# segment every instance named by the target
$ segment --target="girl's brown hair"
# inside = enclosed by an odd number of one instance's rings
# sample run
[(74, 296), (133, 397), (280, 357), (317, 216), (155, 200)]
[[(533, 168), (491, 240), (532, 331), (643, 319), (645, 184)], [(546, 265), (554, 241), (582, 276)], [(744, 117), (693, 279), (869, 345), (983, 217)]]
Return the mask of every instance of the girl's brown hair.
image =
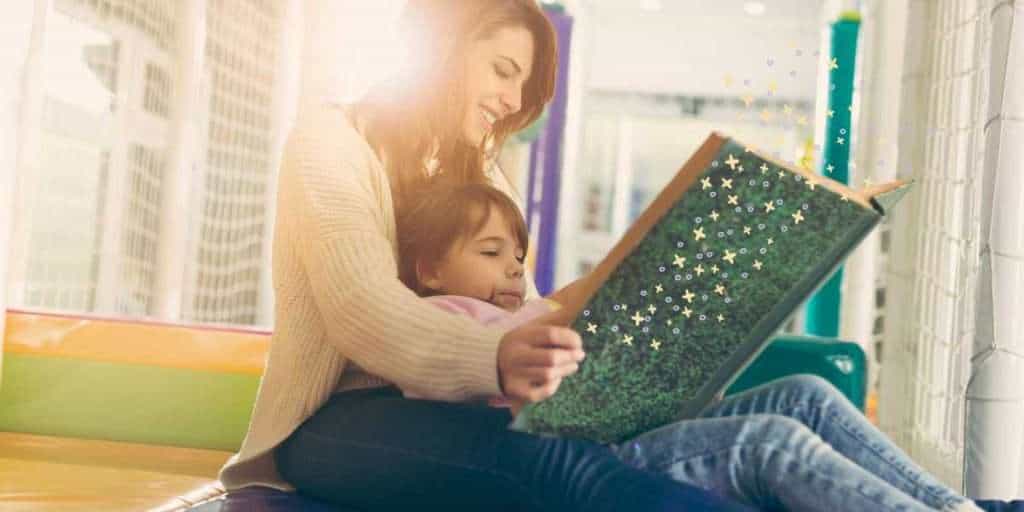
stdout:
[[(557, 40), (553, 26), (534, 0), (409, 0), (399, 20), (399, 30), (410, 53), (406, 64), (392, 80), (374, 89), (353, 106), (353, 111), (362, 124), (365, 137), (384, 162), (390, 181), (394, 206), (399, 212), (428, 179), (424, 163), (433, 153), (436, 143), (436, 157), (442, 172), (460, 183), (485, 183), (484, 166), (510, 134), (524, 128), (539, 117), (553, 96), (557, 67)], [(470, 43), (490, 36), (505, 27), (522, 27), (530, 32), (534, 41), (533, 70), (523, 86), (520, 110), (496, 123), (484, 147), (476, 147), (461, 139), (461, 126), (466, 110), (463, 86), (465, 61)]]
[(431, 295), (433, 291), (421, 285), (417, 271), (417, 265), (433, 266), (439, 264), (456, 244), (465, 243), (478, 234), (488, 221), (492, 212), (496, 212), (507, 222), (516, 242), (526, 255), (528, 247), (527, 229), (521, 211), (508, 195), (489, 185), (483, 184), (461, 184), (446, 180), (436, 180), (426, 187), (423, 194), (410, 204), (397, 219), (399, 263), (399, 278), (409, 288), (419, 295), (424, 296)]

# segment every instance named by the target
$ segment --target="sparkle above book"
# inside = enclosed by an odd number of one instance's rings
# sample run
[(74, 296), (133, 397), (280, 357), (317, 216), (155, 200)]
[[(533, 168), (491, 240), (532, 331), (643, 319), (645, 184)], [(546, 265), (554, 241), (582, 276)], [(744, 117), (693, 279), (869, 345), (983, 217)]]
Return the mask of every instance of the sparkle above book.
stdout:
[(559, 298), (564, 307), (547, 317), (552, 323), (571, 326), (581, 335), (587, 356), (576, 373), (564, 379), (555, 395), (522, 408), (510, 428), (533, 433), (585, 438), (604, 443), (619, 442), (677, 420), (697, 417), (761, 351), (787, 318), (818, 289), (912, 185), (901, 180), (857, 192), (827, 177), (776, 162), (729, 138), (713, 132), (595, 269)]

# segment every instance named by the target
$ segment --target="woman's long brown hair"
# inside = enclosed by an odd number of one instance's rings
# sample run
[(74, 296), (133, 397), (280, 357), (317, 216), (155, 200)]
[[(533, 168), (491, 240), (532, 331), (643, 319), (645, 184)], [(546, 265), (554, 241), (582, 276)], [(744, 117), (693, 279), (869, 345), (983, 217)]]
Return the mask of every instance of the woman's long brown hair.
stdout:
[[(486, 183), (485, 164), (501, 146), (508, 135), (524, 128), (540, 116), (553, 95), (557, 66), (557, 41), (553, 26), (534, 0), (409, 0), (399, 20), (399, 31), (410, 54), (405, 66), (392, 80), (375, 88), (352, 107), (362, 124), (365, 137), (384, 163), (389, 177), (395, 209), (400, 212), (411, 195), (417, 193), (429, 180), (424, 164), (438, 144), (436, 156), (441, 172), (456, 183)], [(526, 28), (534, 40), (533, 70), (523, 87), (520, 110), (497, 122), (483, 147), (475, 147), (462, 139), (462, 123), (467, 107), (463, 90), (465, 60), (469, 46), (473, 41), (489, 37), (497, 30), (510, 26)]]

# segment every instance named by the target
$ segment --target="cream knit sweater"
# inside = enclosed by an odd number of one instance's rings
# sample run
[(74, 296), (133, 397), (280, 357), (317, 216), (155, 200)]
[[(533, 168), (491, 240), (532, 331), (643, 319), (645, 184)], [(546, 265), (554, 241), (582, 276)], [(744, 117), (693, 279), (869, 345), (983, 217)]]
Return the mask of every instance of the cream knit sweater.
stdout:
[[(441, 401), (481, 400), (500, 394), (496, 365), (501, 329), (486, 327), (469, 318), (444, 311), (412, 294), (397, 278), (395, 221), (387, 175), (376, 155), (339, 107), (323, 105), (301, 109), (284, 151), (279, 178), (272, 265), (275, 300), (275, 324), (265, 368), (247, 433), (239, 452), (230, 458), (218, 476), (228, 490), (259, 484), (287, 491), (295, 489), (276, 472), (272, 451), (336, 391), (393, 384), (418, 396)], [(491, 175), (496, 186), (515, 197), (507, 181)], [(528, 298), (538, 294), (528, 278)]]

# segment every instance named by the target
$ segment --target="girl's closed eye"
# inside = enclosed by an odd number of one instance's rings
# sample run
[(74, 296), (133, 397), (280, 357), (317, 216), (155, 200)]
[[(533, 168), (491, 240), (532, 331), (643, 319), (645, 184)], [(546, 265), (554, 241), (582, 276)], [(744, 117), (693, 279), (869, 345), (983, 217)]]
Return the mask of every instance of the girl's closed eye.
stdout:
[(508, 73), (501, 69), (501, 67), (495, 64), (493, 67), (495, 72), (500, 78), (505, 79), (511, 78), (511, 74)]

